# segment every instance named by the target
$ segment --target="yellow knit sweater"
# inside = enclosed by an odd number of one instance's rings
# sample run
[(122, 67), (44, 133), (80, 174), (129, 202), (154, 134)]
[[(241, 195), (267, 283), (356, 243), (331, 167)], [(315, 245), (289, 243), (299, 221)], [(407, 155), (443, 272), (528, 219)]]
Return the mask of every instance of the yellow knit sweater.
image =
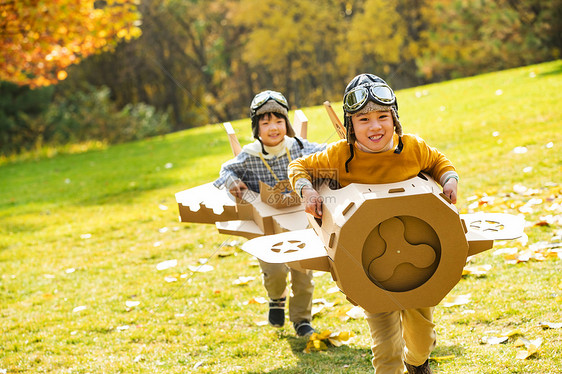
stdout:
[(360, 150), (354, 144), (354, 157), (348, 165), (349, 173), (345, 169), (345, 163), (350, 156), (349, 146), (345, 139), (331, 144), (323, 151), (294, 160), (289, 164), (288, 171), (289, 179), (294, 189), (297, 181), (301, 178), (305, 178), (311, 181), (314, 178), (329, 178), (337, 180), (342, 187), (355, 183), (371, 184), (392, 183), (406, 180), (416, 176), (422, 171), (428, 173), (438, 182), (442, 183), (441, 178), (448, 172), (452, 172), (456, 175), (455, 169), (451, 162), (441, 153), (436, 149), (428, 145), (419, 137), (407, 134), (402, 136), (403, 148), (401, 153), (394, 153), (398, 140), (398, 135), (394, 134), (394, 148), (388, 151), (377, 153), (368, 153)]

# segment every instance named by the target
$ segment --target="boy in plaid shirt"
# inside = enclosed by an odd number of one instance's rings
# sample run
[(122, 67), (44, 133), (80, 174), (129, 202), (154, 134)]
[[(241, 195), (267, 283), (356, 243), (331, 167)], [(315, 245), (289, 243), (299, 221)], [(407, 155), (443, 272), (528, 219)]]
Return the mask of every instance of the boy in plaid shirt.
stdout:
[[(242, 152), (233, 159), (222, 165), (219, 178), (214, 182), (215, 187), (225, 186), (233, 196), (241, 197), (246, 189), (259, 193), (259, 181), (274, 187), (278, 182), (288, 179), (287, 170), (288, 164), (293, 160), (325, 149), (325, 144), (310, 143), (305, 139), (298, 139), (288, 119), (288, 102), (281, 93), (274, 91), (263, 91), (255, 96), (250, 107), (252, 130), (255, 141), (243, 147)], [(289, 298), (289, 318), (295, 329), (297, 336), (307, 337), (315, 331), (310, 323), (314, 285), (311, 270), (303, 272), (288, 268), (286, 264), (271, 264), (259, 260), (266, 290), (270, 299), (268, 321), (273, 327), (283, 327), (285, 320), (285, 302), (289, 291), (287, 287), (287, 272), (291, 273), (291, 292)]]

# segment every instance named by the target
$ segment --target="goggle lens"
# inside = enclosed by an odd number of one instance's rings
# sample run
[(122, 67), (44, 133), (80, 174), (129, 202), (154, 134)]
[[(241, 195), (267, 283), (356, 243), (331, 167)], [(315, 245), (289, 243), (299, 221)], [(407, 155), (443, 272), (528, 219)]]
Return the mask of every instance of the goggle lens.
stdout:
[(344, 97), (344, 106), (350, 110), (354, 110), (360, 107), (365, 103), (368, 98), (368, 89), (364, 87), (360, 87), (350, 92)]
[(377, 103), (385, 105), (390, 105), (395, 103), (396, 99), (393, 91), (389, 86), (381, 84), (374, 84), (370, 85), (365, 85), (357, 87), (346, 94), (343, 101), (345, 111), (349, 113), (357, 112), (364, 107), (370, 96)]
[(250, 108), (254, 113), (256, 111), (268, 101), (272, 99), (281, 105), (288, 109), (288, 103), (285, 97), (281, 93), (274, 91), (263, 91), (255, 96), (251, 103)]
[(389, 104), (394, 103), (395, 97), (393, 91), (387, 86), (371, 86), (370, 88), (371, 92), (377, 99), (381, 101)]

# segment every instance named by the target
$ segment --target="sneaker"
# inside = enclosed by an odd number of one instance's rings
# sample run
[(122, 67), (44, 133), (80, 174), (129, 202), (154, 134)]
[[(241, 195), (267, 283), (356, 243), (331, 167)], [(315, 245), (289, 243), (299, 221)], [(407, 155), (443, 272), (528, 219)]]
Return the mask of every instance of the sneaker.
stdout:
[(432, 374), (432, 372), (429, 365), (429, 361), (427, 360), (426, 359), (425, 363), (419, 366), (414, 366), (405, 362), (404, 363), (406, 367), (408, 374)]
[(307, 337), (313, 334), (315, 331), (310, 322), (306, 320), (303, 320), (303, 321), (296, 323), (293, 324), (297, 335), (299, 337)]
[(285, 320), (285, 304), (286, 298), (277, 299), (273, 300), (273, 299), (269, 302), (269, 306), (268, 321), (271, 326), (276, 327), (283, 327)]

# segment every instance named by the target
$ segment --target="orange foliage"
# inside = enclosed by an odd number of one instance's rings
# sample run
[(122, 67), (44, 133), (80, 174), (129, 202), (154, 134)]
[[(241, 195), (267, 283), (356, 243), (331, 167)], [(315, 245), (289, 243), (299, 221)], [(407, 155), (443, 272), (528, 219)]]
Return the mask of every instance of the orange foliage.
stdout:
[(82, 59), (98, 51), (111, 50), (120, 39), (129, 40), (140, 35), (140, 14), (137, 10), (137, 0), (0, 0), (0, 73), (0, 80), (9, 81), (19, 84), (25, 84), (35, 87), (53, 84), (68, 77), (65, 69), (70, 65), (77, 63)]

